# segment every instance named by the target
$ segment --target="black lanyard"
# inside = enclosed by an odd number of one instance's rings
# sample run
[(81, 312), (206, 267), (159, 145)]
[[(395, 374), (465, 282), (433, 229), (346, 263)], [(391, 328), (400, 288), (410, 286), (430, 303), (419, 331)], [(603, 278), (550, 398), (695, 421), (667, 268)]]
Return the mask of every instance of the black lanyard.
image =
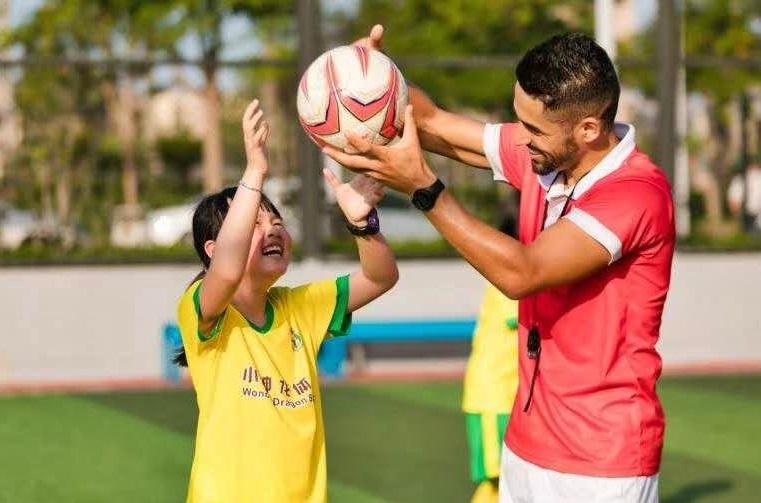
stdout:
[[(527, 344), (527, 354), (529, 358), (535, 361), (529, 392), (523, 411), (527, 413), (532, 401), (535, 385), (538, 374), (541, 352), (541, 336), (535, 322), (528, 333)], [(560, 213), (557, 219), (554, 223), (558, 221), (564, 216), (570, 201), (573, 197), (575, 190), (587, 172), (578, 180), (566, 198)], [(545, 201), (544, 214), (541, 224), (544, 231), (548, 213), (549, 202), (545, 195)], [(558, 178), (563, 172), (559, 171), (548, 188), (547, 193), (554, 186)]]
[(535, 386), (536, 379), (538, 374), (539, 364), (541, 353), (541, 339), (538, 328), (534, 325), (529, 332), (527, 342), (527, 352), (529, 359), (535, 360), (534, 368), (530, 386), (529, 394), (523, 409), (523, 412), (528, 412), (529, 408), (531, 404)]

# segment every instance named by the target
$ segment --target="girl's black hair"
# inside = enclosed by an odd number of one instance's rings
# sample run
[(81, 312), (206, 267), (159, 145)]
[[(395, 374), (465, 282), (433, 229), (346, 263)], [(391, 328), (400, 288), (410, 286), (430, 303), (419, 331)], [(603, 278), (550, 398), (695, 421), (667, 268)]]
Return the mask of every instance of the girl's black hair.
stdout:
[[(230, 204), (236, 193), (237, 187), (227, 187), (219, 192), (206, 196), (198, 204), (194, 212), (192, 222), (193, 243), (197, 254), (203, 265), (202, 269), (191, 282), (189, 286), (193, 284), (204, 277), (210, 265), (210, 259), (205, 250), (205, 243), (210, 240), (216, 240), (229, 209)], [(272, 201), (262, 193), (260, 207), (282, 219), (280, 212)], [(180, 347), (172, 359), (173, 363), (184, 367), (188, 365), (184, 347)]]

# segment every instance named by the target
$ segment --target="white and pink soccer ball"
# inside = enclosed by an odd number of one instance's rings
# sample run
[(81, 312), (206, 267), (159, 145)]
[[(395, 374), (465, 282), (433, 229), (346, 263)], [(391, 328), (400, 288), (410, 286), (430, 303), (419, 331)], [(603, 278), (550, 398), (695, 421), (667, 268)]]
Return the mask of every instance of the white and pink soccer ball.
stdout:
[(349, 152), (353, 150), (344, 135), (350, 131), (364, 137), (373, 143), (385, 145), (398, 135), (403, 124), (405, 108), (408, 102), (408, 90), (403, 76), (394, 63), (381, 52), (358, 46), (341, 46), (325, 52), (308, 67), (301, 79), (297, 94), (297, 108), (300, 121), (307, 134), (321, 147), (328, 144)]

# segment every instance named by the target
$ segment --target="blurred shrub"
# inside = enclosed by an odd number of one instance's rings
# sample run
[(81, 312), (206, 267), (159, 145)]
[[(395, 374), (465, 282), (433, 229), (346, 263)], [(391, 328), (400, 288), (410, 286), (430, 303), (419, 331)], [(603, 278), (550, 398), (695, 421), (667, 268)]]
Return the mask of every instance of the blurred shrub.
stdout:
[(164, 137), (157, 140), (155, 146), (156, 151), (164, 167), (166, 173), (181, 180), (186, 180), (191, 169), (200, 164), (202, 157), (202, 146), (200, 140), (191, 136), (186, 131), (176, 135)]
[(457, 199), (471, 212), (479, 219), (493, 226), (498, 224), (502, 217), (501, 212), (502, 206), (497, 186), (494, 182), (487, 185), (462, 184), (450, 188)]

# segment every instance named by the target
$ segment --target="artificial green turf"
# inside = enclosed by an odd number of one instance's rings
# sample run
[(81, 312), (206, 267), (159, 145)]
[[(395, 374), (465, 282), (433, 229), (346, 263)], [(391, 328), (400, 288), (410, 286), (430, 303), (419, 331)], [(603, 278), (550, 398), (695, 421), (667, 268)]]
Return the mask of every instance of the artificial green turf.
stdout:
[(86, 503), (154, 501), (159, 502), (179, 501), (178, 493), (184, 485), (191, 461), (192, 439), (156, 424), (148, 423), (142, 419), (82, 398), (61, 396), (0, 398), (0, 503), (70, 502)]
[[(62, 396), (55, 395), (0, 398), (0, 503), (75, 502), (183, 502), (192, 453), (196, 411), (192, 391), (175, 391)], [(464, 420), (459, 410), (460, 390), (459, 383), (409, 383), (331, 386), (324, 390), (324, 410), (328, 435), (328, 465), (331, 499), (335, 503), (435, 502), (465, 502), (470, 494)], [(761, 457), (758, 438), (761, 428), (761, 376), (665, 378), (659, 387), (668, 415), (667, 439), (661, 475), (662, 503), (743, 503), (761, 501)]]

